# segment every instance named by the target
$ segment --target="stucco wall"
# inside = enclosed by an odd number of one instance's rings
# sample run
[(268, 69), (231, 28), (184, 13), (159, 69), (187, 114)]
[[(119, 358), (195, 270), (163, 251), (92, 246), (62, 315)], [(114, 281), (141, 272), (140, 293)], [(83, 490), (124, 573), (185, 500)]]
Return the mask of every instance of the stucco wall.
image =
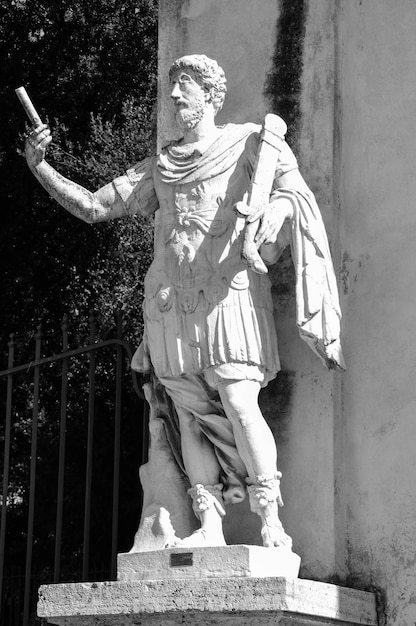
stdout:
[[(414, 252), (416, 174), (416, 114), (416, 3), (412, 0), (313, 0), (295, 3), (303, 13), (300, 93), (296, 102), (295, 136), (301, 169), (317, 197), (328, 230), (335, 266), (340, 279), (344, 324), (344, 347), (348, 370), (342, 377), (327, 372), (297, 336), (289, 263), (277, 266), (271, 271), (285, 386), (270, 386), (264, 398), (265, 411), (279, 442), (279, 464), (284, 474), (283, 491), (286, 502), (282, 516), (303, 561), (302, 576), (323, 580), (338, 580), (353, 587), (377, 587), (386, 607), (380, 606), (389, 626), (412, 626), (416, 621), (415, 569), (416, 509), (416, 433), (414, 380), (416, 286)], [(161, 0), (160, 45), (160, 141), (172, 135), (166, 76), (171, 61), (181, 54), (200, 52), (216, 58), (227, 72), (229, 95), (219, 121), (260, 121), (266, 111), (280, 112), (269, 86), (284, 17), (294, 4), (283, 0)]]
[(416, 304), (415, 251), (416, 219), (415, 203), (416, 191), (416, 5), (414, 0), (342, 0), (338, 17), (340, 55), (339, 80), (341, 149), (339, 155), (342, 229), (345, 335), (345, 343), (348, 371), (342, 379), (345, 520), (348, 545), (348, 569), (353, 581), (370, 582), (384, 590), (387, 598), (387, 625), (412, 626), (416, 621), (416, 453), (416, 401), (415, 390), (416, 334), (414, 319)]

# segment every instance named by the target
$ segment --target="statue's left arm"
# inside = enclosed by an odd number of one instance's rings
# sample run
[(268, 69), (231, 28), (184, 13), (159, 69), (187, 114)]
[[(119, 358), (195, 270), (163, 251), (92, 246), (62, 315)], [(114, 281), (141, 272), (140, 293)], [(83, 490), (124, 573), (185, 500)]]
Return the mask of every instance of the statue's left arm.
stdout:
[[(290, 244), (296, 279), (296, 320), (300, 335), (329, 368), (341, 370), (345, 368), (340, 339), (340, 329), (341, 313), (339, 303), (337, 283), (324, 224), (314, 196), (302, 176), (293, 157), (293, 168), (290, 168), (290, 161), (283, 166), (287, 171), (277, 171), (270, 201), (261, 218), (261, 223), (255, 239), (258, 246), (262, 245), (261, 256), (267, 262), (272, 263), (276, 261), (285, 247)], [(293, 154), (286, 144), (287, 154)]]
[(261, 222), (255, 238), (255, 242), (258, 247), (264, 244), (271, 244), (276, 242), (284, 224), (292, 219), (293, 215), (293, 204), (289, 198), (276, 192), (280, 189), (290, 189), (310, 196), (311, 192), (297, 167), (287, 172), (281, 174), (275, 181), (274, 190), (271, 196), (269, 205), (265, 209), (261, 218)]

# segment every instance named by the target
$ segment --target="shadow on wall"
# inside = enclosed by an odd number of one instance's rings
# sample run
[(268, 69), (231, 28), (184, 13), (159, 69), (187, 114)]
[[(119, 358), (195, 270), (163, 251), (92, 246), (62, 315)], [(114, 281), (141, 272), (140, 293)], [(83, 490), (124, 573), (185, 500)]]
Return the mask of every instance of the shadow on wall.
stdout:
[(281, 0), (280, 16), (277, 23), (275, 51), (273, 57), (273, 68), (267, 78), (264, 94), (271, 106), (271, 112), (278, 114), (284, 119), (288, 127), (287, 140), (295, 152), (299, 151), (298, 140), (298, 123), (300, 112), (300, 105), (303, 43), (305, 34), (306, 10), (306, 0)]

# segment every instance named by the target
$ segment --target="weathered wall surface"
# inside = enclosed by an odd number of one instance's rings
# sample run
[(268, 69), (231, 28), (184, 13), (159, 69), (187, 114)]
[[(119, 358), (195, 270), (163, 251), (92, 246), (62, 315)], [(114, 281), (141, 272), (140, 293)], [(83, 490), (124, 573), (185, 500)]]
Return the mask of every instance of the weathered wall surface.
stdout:
[[(219, 121), (260, 121), (269, 110), (294, 118), (289, 121), (302, 172), (316, 195), (326, 224), (341, 286), (347, 373), (339, 376), (328, 373), (298, 337), (294, 322), (293, 287), (289, 260), (271, 270), (284, 375), (264, 393), (264, 408), (279, 443), (280, 467), (284, 474), (283, 492), (286, 502), (282, 516), (303, 561), (302, 576), (323, 580), (338, 579), (354, 587), (376, 586), (385, 594), (387, 626), (413, 626), (416, 622), (415, 567), (416, 513), (416, 432), (414, 383), (416, 286), (414, 252), (416, 177), (416, 114), (416, 3), (412, 0), (308, 0), (161, 0), (160, 54), (160, 142), (172, 135), (166, 77), (169, 64), (179, 55), (198, 52), (217, 58), (228, 76), (229, 95)], [(275, 73), (277, 62), (289, 72), (298, 72), (292, 93), (285, 92), (288, 83)], [(286, 47), (283, 41), (284, 28), (294, 28), (302, 46)]]
[[(298, 338), (294, 320), (293, 291), (289, 306), (286, 300), (276, 297), (276, 321), (281, 341), (283, 366), (295, 373), (289, 426), (285, 445), (281, 447), (283, 468), (287, 478), (287, 515), (303, 565), (300, 575), (321, 580), (329, 580), (339, 573), (343, 559), (343, 546), (337, 535), (336, 495), (334, 485), (337, 478), (339, 463), (334, 447), (338, 414), (338, 397), (337, 386), (339, 375), (328, 371), (304, 343)], [(293, 123), (297, 128), (295, 134), (297, 155), (301, 172), (316, 196), (329, 236), (335, 268), (339, 266), (338, 222), (336, 204), (334, 199), (333, 162), (334, 138), (335, 4), (324, 0), (314, 0), (309, 3), (297, 2), (296, 11), (303, 10), (303, 28), (300, 34), (293, 21), (277, 24), (277, 46), (284, 27), (295, 31), (294, 36), (301, 37), (301, 71), (299, 77), (299, 101), (291, 103), (297, 113)], [(295, 66), (299, 60), (288, 57), (275, 60)], [(282, 1), (280, 6), (289, 9), (292, 3)], [(277, 265), (272, 273), (280, 271)]]
[(415, 255), (416, 213), (415, 209), (416, 187), (416, 5), (414, 0), (342, 0), (339, 13), (340, 55), (339, 79), (341, 148), (340, 155), (340, 196), (342, 223), (345, 341), (348, 371), (343, 378), (343, 408), (344, 490), (349, 572), (352, 577), (364, 584), (369, 581), (385, 590), (387, 597), (387, 625), (412, 626), (416, 623), (416, 453), (416, 402), (415, 389), (416, 333), (414, 319), (416, 303)]

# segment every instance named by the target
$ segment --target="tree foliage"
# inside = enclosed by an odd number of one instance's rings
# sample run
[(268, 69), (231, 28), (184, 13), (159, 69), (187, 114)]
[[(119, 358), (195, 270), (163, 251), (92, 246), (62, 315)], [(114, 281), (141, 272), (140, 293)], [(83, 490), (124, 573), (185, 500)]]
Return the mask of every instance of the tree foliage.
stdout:
[[(13, 90), (24, 84), (42, 118), (50, 124), (54, 140), (46, 159), (64, 175), (94, 191), (154, 150), (157, 41), (157, 0), (0, 0), (0, 201), (2, 209), (0, 236), (1, 292), (0, 335), (3, 369), (6, 365), (5, 347), (11, 331), (16, 334), (18, 362), (33, 359), (33, 336), (40, 317), (46, 330), (56, 332), (43, 341), (43, 352), (49, 354), (59, 350), (61, 320), (65, 313), (79, 322), (71, 335), (82, 343), (88, 336), (88, 310), (92, 307), (100, 314), (99, 337), (105, 339), (114, 327), (114, 313), (121, 308), (124, 313), (124, 337), (137, 344), (141, 335), (141, 306), (144, 275), (152, 255), (152, 219), (130, 218), (91, 226), (75, 219), (50, 199), (31, 174), (22, 155), (25, 117)], [(52, 367), (43, 377), (39, 421), (38, 473), (34, 557), (50, 555), (53, 548), (54, 495), (57, 454), (60, 372)], [(77, 381), (70, 391), (65, 511), (67, 523), (63, 548), (65, 559), (78, 558), (81, 544), (82, 499), (85, 458), (85, 409), (88, 380), (86, 363), (76, 361), (71, 366), (70, 378)], [(28, 466), (30, 459), (32, 385), (29, 378), (20, 378), (14, 391), (11, 490), (8, 554), (16, 564), (24, 562), (23, 547), (27, 516)], [(96, 382), (97, 444), (94, 461), (97, 470), (96, 493), (102, 495), (93, 502), (92, 556), (99, 555), (103, 542), (109, 545), (108, 526), (111, 504), (104, 497), (110, 477), (114, 427), (112, 402), (106, 394), (114, 378), (114, 366), (101, 361), (98, 365)], [(137, 523), (138, 485), (131, 449), (140, 447), (138, 416), (130, 412), (138, 406), (123, 404), (123, 420), (128, 424), (122, 435), (122, 492), (124, 496), (121, 534)]]
[(4, 132), (0, 140), (0, 175), (3, 182), (0, 192), (3, 221), (0, 237), (3, 305), (0, 314), (1, 337), (12, 330), (23, 336), (34, 327), (39, 316), (56, 326), (65, 311), (73, 313), (94, 304), (98, 305), (107, 318), (118, 305), (126, 310), (130, 336), (140, 335), (140, 324), (133, 330), (135, 322), (140, 316), (141, 287), (144, 271), (150, 259), (151, 224), (133, 220), (91, 227), (65, 214), (38, 185), (28, 170), (21, 153), (24, 114), (14, 95), (14, 87), (25, 85), (42, 117), (49, 121), (54, 131), (53, 161), (63, 173), (94, 190), (153, 150), (154, 121), (152, 113), (156, 92), (156, 0), (84, 0), (55, 2), (51, 0), (1, 0), (0, 5), (0, 53), (3, 61), (0, 67), (0, 122)]

